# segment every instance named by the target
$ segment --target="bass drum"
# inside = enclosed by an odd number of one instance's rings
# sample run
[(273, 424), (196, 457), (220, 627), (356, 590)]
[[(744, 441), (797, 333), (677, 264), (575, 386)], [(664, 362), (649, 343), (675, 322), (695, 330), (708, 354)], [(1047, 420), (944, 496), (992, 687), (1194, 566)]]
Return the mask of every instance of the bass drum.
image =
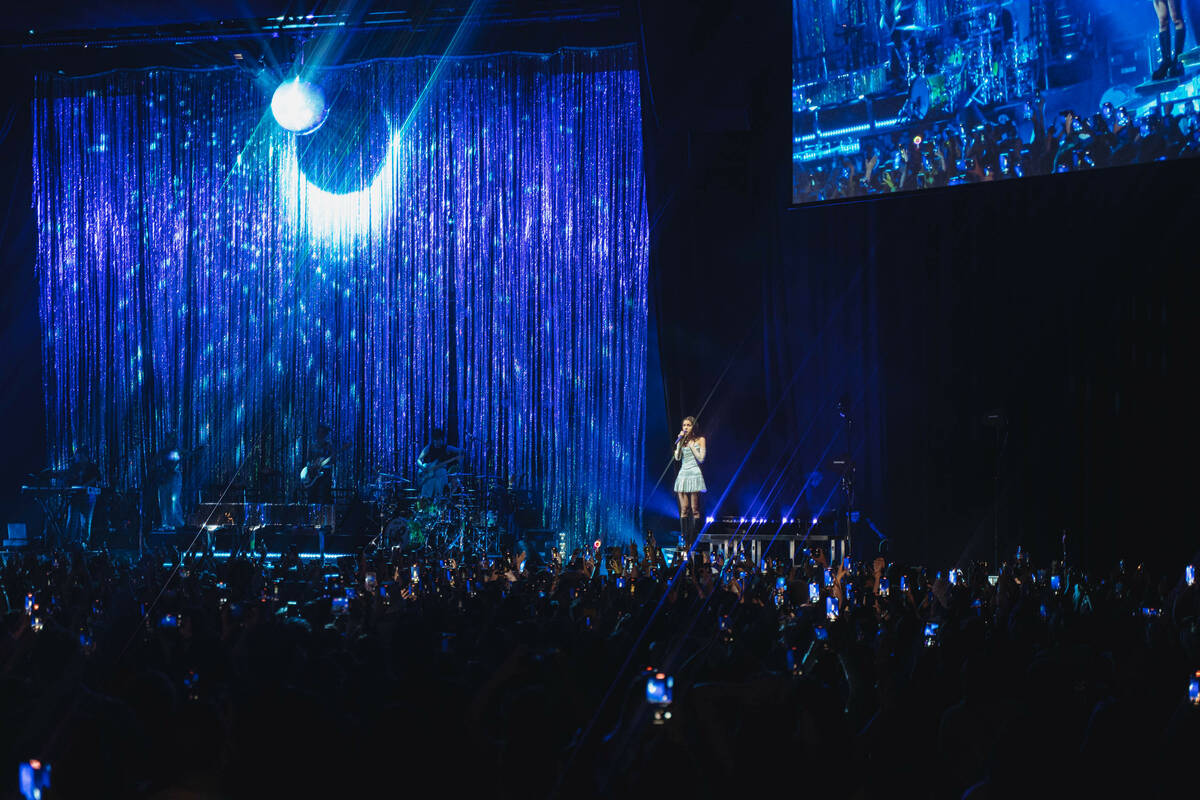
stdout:
[(924, 119), (935, 111), (945, 111), (949, 106), (951, 99), (946, 77), (941, 74), (932, 74), (915, 80), (910, 90), (908, 108), (913, 118)]
[(400, 547), (405, 550), (418, 549), (426, 544), (425, 528), (418, 521), (404, 517), (397, 516), (389, 520), (384, 527), (384, 541), (391, 547)]

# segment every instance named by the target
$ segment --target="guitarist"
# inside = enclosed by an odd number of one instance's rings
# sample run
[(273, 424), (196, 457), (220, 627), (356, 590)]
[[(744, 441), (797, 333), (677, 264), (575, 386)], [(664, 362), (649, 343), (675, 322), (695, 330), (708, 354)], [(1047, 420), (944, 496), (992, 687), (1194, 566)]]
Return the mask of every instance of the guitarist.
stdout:
[(461, 461), (463, 454), (462, 449), (447, 445), (445, 431), (435, 427), (431, 433), (431, 441), (421, 452), (417, 459), (418, 473), (418, 483), (421, 497), (434, 497), (444, 493), (448, 480), (448, 468), (451, 464)]
[(331, 430), (326, 424), (318, 424), (316, 431), (316, 440), (311, 444), (304, 473), (301, 477), (307, 502), (311, 504), (332, 504), (332, 465), (335, 449), (330, 441)]

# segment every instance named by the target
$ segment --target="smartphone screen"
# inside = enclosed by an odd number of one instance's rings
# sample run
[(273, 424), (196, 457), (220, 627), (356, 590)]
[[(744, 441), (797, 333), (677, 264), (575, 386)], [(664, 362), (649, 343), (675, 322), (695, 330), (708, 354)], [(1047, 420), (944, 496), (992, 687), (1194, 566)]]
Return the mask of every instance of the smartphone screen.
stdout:
[(956, 585), (958, 576), (957, 570), (951, 569), (948, 574), (950, 585)]
[(414, 564), (411, 568), (410, 573), (410, 581), (415, 584), (419, 583), (420, 575), (419, 566)]
[(823, 642), (828, 640), (828, 630), (823, 626), (819, 625), (814, 627), (814, 636), (817, 641), (821, 641)]
[(881, 597), (889, 597), (889, 580), (885, 577), (881, 577), (879, 583), (879, 593)]
[(1050, 578), (1050, 586), (1052, 590), (1057, 591), (1061, 590), (1061, 577), (1058, 575), (1052, 575)]
[(901, 575), (900, 587), (901, 591), (908, 591), (909, 586), (908, 585), (908, 580), (906, 575)]
[(19, 787), (22, 797), (28, 800), (35, 800), (42, 797), (44, 791), (50, 788), (51, 768), (49, 764), (36, 759), (31, 759), (20, 764), (19, 777)]
[(1190, 587), (1194, 585), (1195, 581), (1195, 567), (1189, 564), (1185, 568), (1185, 579), (1186, 585)]
[(833, 581), (832, 570), (828, 568), (824, 570), (824, 586), (827, 587), (831, 586)]
[(817, 582), (809, 582), (809, 601), (814, 604), (818, 603), (820, 598), (820, 588)]
[(831, 621), (837, 620), (839, 612), (839, 602), (837, 598), (829, 595), (826, 599), (826, 616)]
[(787, 584), (786, 577), (782, 576), (778, 576), (776, 580), (776, 591), (782, 592), (786, 590)]
[(345, 597), (335, 598), (332, 599), (331, 608), (331, 613), (334, 615), (339, 616), (347, 614), (349, 610), (349, 599)]
[(1189, 680), (1188, 696), (1189, 702), (1195, 706), (1200, 706), (1200, 671), (1196, 671)]
[(646, 680), (646, 701), (655, 705), (669, 705), (673, 698), (673, 677), (662, 673), (657, 673)]

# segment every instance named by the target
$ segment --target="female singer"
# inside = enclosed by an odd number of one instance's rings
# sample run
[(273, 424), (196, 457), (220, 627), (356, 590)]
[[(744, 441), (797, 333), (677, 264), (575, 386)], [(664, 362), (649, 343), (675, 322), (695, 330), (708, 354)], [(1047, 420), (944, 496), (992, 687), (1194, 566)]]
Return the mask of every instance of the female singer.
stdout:
[(693, 545), (696, 536), (702, 527), (701, 522), (700, 494), (706, 492), (706, 486), (699, 466), (706, 458), (706, 440), (696, 429), (694, 417), (690, 416), (685, 418), (675, 444), (674, 460), (681, 462), (679, 472), (674, 485), (680, 508), (681, 534), (689, 548)]

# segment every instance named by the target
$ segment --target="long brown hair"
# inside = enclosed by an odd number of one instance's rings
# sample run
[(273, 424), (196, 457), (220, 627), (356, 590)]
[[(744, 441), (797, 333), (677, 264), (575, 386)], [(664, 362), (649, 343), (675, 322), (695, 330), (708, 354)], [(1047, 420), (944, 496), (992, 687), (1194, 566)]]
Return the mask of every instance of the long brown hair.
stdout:
[(690, 421), (692, 424), (692, 428), (690, 432), (680, 443), (686, 445), (691, 441), (698, 438), (700, 435), (696, 423), (696, 418), (693, 416), (686, 416), (684, 422)]

